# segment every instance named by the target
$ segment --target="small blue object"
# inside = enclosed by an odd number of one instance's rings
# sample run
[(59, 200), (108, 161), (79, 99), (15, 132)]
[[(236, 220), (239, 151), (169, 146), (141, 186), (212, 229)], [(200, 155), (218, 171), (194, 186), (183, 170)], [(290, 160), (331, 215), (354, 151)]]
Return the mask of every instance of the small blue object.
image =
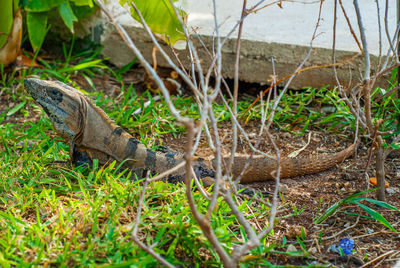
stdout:
[(354, 247), (354, 240), (352, 239), (345, 238), (340, 240), (338, 248), (341, 248), (344, 254), (346, 255), (350, 255)]

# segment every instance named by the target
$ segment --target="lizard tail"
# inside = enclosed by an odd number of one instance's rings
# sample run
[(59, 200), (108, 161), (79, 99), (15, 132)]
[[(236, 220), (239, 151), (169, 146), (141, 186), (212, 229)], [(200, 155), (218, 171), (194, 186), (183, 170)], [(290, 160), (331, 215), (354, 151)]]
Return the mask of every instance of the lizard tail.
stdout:
[[(311, 156), (307, 157), (286, 158), (281, 158), (280, 163), (281, 168), (280, 175), (281, 178), (293, 177), (316, 173), (326, 170), (335, 165), (341, 162), (353, 154), (354, 150), (354, 144), (344, 150), (337, 153), (332, 154)], [(263, 157), (257, 157), (251, 161), (240, 181), (242, 183), (246, 183), (259, 181), (274, 180), (277, 168), (276, 160)], [(233, 169), (233, 175), (238, 176), (242, 170), (248, 157), (240, 156), (235, 158)]]

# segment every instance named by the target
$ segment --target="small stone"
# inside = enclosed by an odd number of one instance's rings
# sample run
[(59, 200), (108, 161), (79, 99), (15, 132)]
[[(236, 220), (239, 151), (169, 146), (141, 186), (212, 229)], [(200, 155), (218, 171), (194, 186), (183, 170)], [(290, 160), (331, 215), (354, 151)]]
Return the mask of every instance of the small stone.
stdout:
[(390, 195), (392, 195), (400, 192), (400, 189), (397, 187), (388, 187), (390, 188), (386, 188), (386, 192)]
[(282, 193), (287, 193), (289, 189), (289, 187), (285, 184), (279, 184), (279, 186), (278, 191)]
[(297, 249), (294, 245), (290, 244), (287, 248), (287, 251), (285, 252), (290, 252), (297, 251)]
[(283, 138), (286, 139), (290, 139), (292, 135), (288, 132), (284, 132), (282, 135)]
[(307, 251), (311, 254), (316, 254), (317, 253), (317, 249), (314, 247), (311, 248)]
[(334, 253), (339, 253), (338, 249), (337, 248), (336, 244), (332, 244), (334, 245), (331, 245), (328, 251)]

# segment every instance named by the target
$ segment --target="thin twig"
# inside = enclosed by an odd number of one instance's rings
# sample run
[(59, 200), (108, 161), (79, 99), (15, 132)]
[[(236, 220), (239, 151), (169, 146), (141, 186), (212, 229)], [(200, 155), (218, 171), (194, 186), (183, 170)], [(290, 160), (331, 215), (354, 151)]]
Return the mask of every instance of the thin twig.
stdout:
[[(337, 238), (341, 234), (349, 230), (350, 229), (354, 228), (358, 223), (360, 218), (360, 215), (358, 215), (356, 222), (354, 224), (343, 229), (338, 232), (337, 232), (330, 236), (326, 237), (318, 238), (322, 241), (324, 241)], [(305, 242), (311, 242), (314, 240), (312, 239), (308, 240), (303, 241)]]
[[(298, 75), (306, 71), (314, 70), (315, 69), (320, 69), (329, 68), (335, 66), (341, 66), (345, 64), (349, 63), (353, 61), (358, 57), (360, 56), (359, 54), (355, 54), (355, 55), (341, 62), (337, 63), (321, 65), (315, 65), (303, 68), (298, 68), (292, 73), (282, 78), (275, 82), (262, 92), (263, 96), (270, 90), (275, 87), (281, 83)], [(258, 96), (246, 110), (243, 114), (242, 117), (246, 114), (247, 114), (250, 109), (259, 101), (259, 97)], [(310, 50), (306, 56), (308, 58), (310, 53)], [(300, 65), (303, 66), (304, 64)]]
[(132, 238), (138, 246), (147, 252), (160, 262), (162, 264), (167, 267), (174, 268), (175, 266), (170, 263), (163, 258), (162, 256), (157, 253), (151, 248), (147, 246), (142, 242), (135, 236), (132, 237)]
[(355, 9), (357, 17), (357, 20), (359, 27), (361, 38), (363, 49), (365, 60), (365, 68), (364, 77), (363, 79), (365, 82), (370, 80), (370, 58), (367, 44), (365, 32), (365, 29), (363, 25), (361, 14), (358, 3), (358, 0), (354, 0), (353, 4), (354, 4)]
[[(233, 102), (232, 109), (234, 114), (233, 115), (237, 117), (237, 103), (238, 99), (239, 81), (239, 66), (241, 38), (243, 25), (244, 20), (242, 20), (239, 26), (238, 34), (236, 42), (235, 60), (234, 79), (233, 98)], [(227, 169), (230, 170), (232, 165), (234, 161), (234, 157), (237, 149), (237, 128), (236, 124), (232, 123), (232, 142), (231, 155), (229, 160)], [(243, 0), (243, 4), (242, 8), (241, 17), (243, 17), (244, 16), (246, 12), (246, 8), (247, 0)], [(232, 121), (233, 123), (233, 118)]]
[(137, 237), (138, 227), (140, 223), (140, 219), (142, 207), (144, 203), (144, 198), (146, 190), (149, 180), (148, 181), (149, 173), (148, 171), (144, 183), (143, 188), (139, 199), (138, 206), (136, 214), (135, 224), (132, 232), (131, 237), (139, 247), (150, 254), (161, 263), (167, 267), (175, 267), (170, 263), (163, 258), (162, 256), (157, 253), (150, 247), (145, 244)]
[(168, 177), (169, 174), (175, 173), (180, 169), (185, 166), (185, 161), (182, 161), (182, 162), (178, 164), (172, 168), (154, 177), (153, 177), (148, 180), (149, 182), (161, 180), (162, 179)]
[(142, 207), (144, 202), (144, 198), (146, 190), (148, 183), (149, 172), (147, 172), (146, 178), (144, 182), (143, 188), (139, 199), (138, 206), (136, 214), (135, 224), (131, 235), (136, 236), (138, 231), (138, 227), (140, 223), (140, 219)]
[(393, 250), (389, 251), (381, 255), (366, 263), (359, 267), (362, 268), (367, 267), (379, 260), (386, 257), (387, 256), (392, 254), (396, 252), (396, 250)]
[(380, 68), (382, 57), (382, 28), (381, 23), (380, 10), (379, 1), (374, 1), (376, 2), (377, 16), (378, 27), (379, 39), (379, 48), (378, 61), (378, 65), (376, 69), (379, 70)]
[(398, 59), (397, 51), (393, 45), (393, 43), (391, 41), (388, 26), (388, 0), (386, 0), (385, 3), (385, 16), (384, 20), (385, 30), (386, 35), (390, 48), (392, 52), (396, 59), (397, 57)]
[(221, 165), (222, 161), (221, 144), (219, 137), (217, 123), (212, 110), (210, 107), (209, 112), (209, 116), (213, 133), (216, 151), (215, 152), (215, 161), (216, 165), (214, 166), (215, 172), (215, 181), (214, 192), (213, 192), (211, 200), (207, 210), (206, 218), (210, 221), (212, 213), (213, 212), (217, 203), (217, 199), (219, 194), (219, 190), (221, 186), (222, 182), (222, 174)]
[[(362, 54), (363, 50), (363, 49), (354, 31), (348, 16), (347, 15), (347, 14), (342, 3), (342, 0), (339, 0), (339, 3), (341, 7), (342, 11), (343, 14), (345, 18), (350, 31)], [(336, 0), (335, 2), (335, 7), (336, 5)], [(336, 15), (335, 16), (335, 21), (336, 19)], [(335, 10), (335, 14), (336, 14), (336, 10)], [(336, 7), (334, 8), (336, 9)]]
[[(185, 167), (186, 167), (185, 183), (186, 185), (186, 193), (188, 200), (189, 205), (191, 209), (192, 213), (203, 232), (203, 234), (207, 237), (208, 241), (212, 244), (215, 250), (221, 259), (225, 267), (233, 267), (235, 264), (219, 242), (217, 237), (213, 231), (211, 227), (210, 222), (207, 218), (203, 216), (198, 212), (197, 207), (195, 203), (191, 187), (191, 168), (192, 170), (191, 162), (191, 158), (187, 158)], [(191, 120), (186, 126), (187, 130), (187, 138), (188, 142), (186, 145), (186, 155), (191, 155), (191, 151), (193, 147), (194, 131), (194, 125)]]

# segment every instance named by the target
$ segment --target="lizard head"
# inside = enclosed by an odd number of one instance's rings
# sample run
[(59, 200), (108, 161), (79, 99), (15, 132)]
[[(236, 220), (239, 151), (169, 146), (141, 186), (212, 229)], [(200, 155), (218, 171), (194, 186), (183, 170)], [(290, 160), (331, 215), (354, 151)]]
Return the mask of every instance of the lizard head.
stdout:
[(63, 83), (56, 81), (48, 81), (32, 78), (27, 78), (24, 82), (24, 86), (36, 102), (37, 102), (43, 107), (57, 133), (64, 138), (68, 140), (72, 140), (81, 133), (83, 116), (82, 115), (84, 107), (83, 95), (77, 90)]

